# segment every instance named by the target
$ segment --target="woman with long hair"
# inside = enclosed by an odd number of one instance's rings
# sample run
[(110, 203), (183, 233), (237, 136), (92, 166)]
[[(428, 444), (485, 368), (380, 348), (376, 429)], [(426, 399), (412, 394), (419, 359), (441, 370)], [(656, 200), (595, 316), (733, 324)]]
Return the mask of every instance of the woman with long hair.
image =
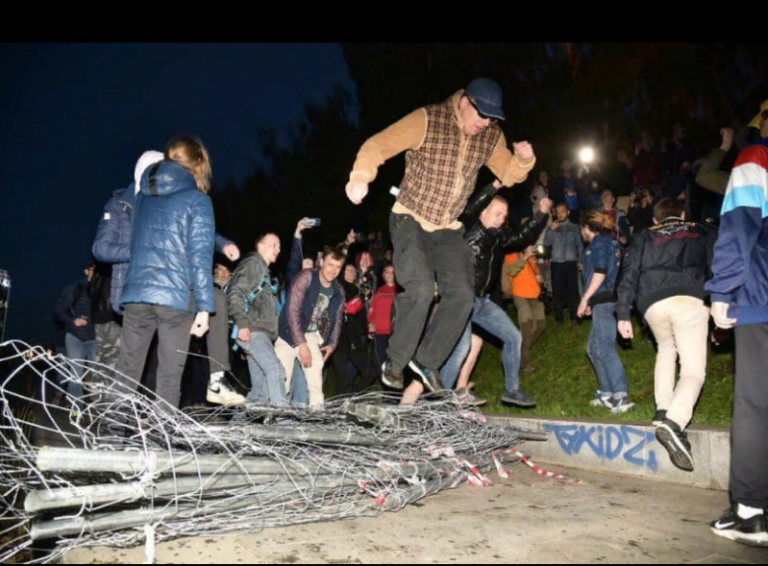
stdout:
[(179, 406), (181, 377), (185, 365), (190, 334), (201, 337), (208, 331), (210, 314), (215, 312), (212, 268), (215, 236), (215, 224), (212, 203), (208, 195), (212, 170), (208, 151), (199, 139), (186, 136), (173, 139), (167, 146), (163, 160), (149, 167), (142, 175), (134, 213), (131, 240), (131, 259), (121, 300), (125, 307), (120, 358), (117, 365), (118, 379), (132, 392), (138, 385), (153, 335), (158, 332), (158, 362), (156, 395), (173, 407)]

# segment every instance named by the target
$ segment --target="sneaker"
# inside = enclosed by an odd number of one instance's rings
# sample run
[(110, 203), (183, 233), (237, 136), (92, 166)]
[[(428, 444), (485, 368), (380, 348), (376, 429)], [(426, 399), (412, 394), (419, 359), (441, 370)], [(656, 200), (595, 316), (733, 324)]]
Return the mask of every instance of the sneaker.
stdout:
[(710, 526), (714, 534), (720, 536), (724, 536), (718, 533), (735, 529), (736, 525), (736, 514), (732, 507), (724, 512), (720, 519), (711, 523)]
[(427, 368), (423, 366), (414, 360), (409, 363), (409, 368), (415, 372), (422, 382), (426, 389), (433, 393), (445, 389), (438, 371)]
[(768, 521), (764, 513), (750, 519), (743, 519), (739, 517), (732, 507), (725, 512), (721, 518), (711, 524), (711, 530), (714, 535), (746, 545), (756, 547), (768, 548)]
[(394, 367), (391, 361), (388, 358), (382, 366), (382, 382), (388, 387), (399, 390), (404, 390), (404, 379), (402, 370), (399, 370)]
[(461, 405), (473, 407), (480, 407), (486, 405), (488, 400), (477, 397), (466, 388), (461, 388), (456, 391), (459, 401)]
[(511, 391), (507, 390), (502, 397), (502, 402), (507, 403), (522, 408), (532, 408), (536, 407), (536, 403), (520, 391)]
[(635, 403), (630, 402), (627, 397), (623, 397), (618, 399), (611, 398), (609, 401), (611, 405), (611, 412), (614, 414), (624, 414), (630, 411), (635, 405)]
[(599, 390), (595, 392), (595, 398), (590, 403), (590, 407), (601, 407), (611, 409), (614, 407), (612, 406), (610, 394), (606, 394)]
[(220, 381), (209, 384), (207, 392), (207, 401), (210, 403), (222, 405), (239, 405), (247, 403), (245, 397), (230, 389)]
[(669, 453), (670, 459), (675, 466), (683, 471), (690, 472), (694, 471), (694, 464), (691, 452), (691, 446), (686, 434), (677, 424), (670, 420), (666, 419), (656, 429), (656, 437), (659, 442)]
[(666, 420), (667, 416), (667, 411), (665, 410), (658, 410), (655, 415), (652, 421), (652, 425), (656, 426), (657, 427), (659, 426)]

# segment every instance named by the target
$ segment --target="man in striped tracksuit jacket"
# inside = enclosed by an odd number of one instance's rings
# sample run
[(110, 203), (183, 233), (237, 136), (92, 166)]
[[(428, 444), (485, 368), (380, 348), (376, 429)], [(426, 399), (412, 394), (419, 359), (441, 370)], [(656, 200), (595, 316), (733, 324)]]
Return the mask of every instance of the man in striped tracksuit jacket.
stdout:
[(768, 372), (768, 233), (768, 100), (751, 126), (760, 127), (762, 140), (741, 151), (731, 176), (723, 205), (720, 231), (712, 268), (713, 278), (705, 288), (712, 293), (712, 315), (720, 328), (736, 328), (736, 367), (730, 484), (732, 507), (722, 518), (711, 525), (715, 534), (747, 545), (768, 547), (768, 529), (765, 512), (768, 507)]

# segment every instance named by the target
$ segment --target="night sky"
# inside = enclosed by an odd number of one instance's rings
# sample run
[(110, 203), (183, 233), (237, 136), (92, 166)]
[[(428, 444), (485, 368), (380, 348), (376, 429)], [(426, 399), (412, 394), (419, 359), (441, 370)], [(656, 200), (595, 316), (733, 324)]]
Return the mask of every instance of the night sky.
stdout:
[(167, 140), (179, 134), (200, 135), (212, 155), (215, 184), (244, 178), (257, 155), (256, 130), (261, 125), (283, 130), (302, 118), (305, 100), (321, 101), (337, 83), (353, 88), (339, 45), (89, 45), (5, 45), (0, 48), (0, 125), (0, 269), (8, 270), (13, 280), (6, 339), (17, 338), (36, 343), (53, 341), (57, 337), (51, 312), (62, 289), (79, 278), (90, 257), (90, 249), (103, 206), (114, 190), (125, 187), (132, 179), (135, 161), (145, 149), (162, 150)]

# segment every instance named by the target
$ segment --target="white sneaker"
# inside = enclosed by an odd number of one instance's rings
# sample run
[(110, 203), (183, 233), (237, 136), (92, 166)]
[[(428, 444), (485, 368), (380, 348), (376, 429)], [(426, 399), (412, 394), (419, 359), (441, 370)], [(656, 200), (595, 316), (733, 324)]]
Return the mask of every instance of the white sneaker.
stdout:
[(223, 377), (213, 376), (212, 374), (207, 391), (207, 402), (222, 405), (237, 405), (246, 403), (246, 398), (234, 391), (224, 384)]
[(207, 402), (222, 405), (238, 405), (246, 403), (246, 398), (243, 396), (231, 390), (220, 384), (214, 388), (209, 387), (207, 393)]
[(609, 393), (607, 396), (601, 391), (599, 390), (595, 392), (595, 398), (588, 404), (592, 407), (602, 407), (612, 409), (613, 405), (611, 402), (611, 397)]
[(629, 401), (627, 397), (616, 400), (617, 399), (611, 399), (612, 407), (613, 407), (611, 411), (614, 414), (624, 414), (628, 412), (635, 407), (635, 403)]

